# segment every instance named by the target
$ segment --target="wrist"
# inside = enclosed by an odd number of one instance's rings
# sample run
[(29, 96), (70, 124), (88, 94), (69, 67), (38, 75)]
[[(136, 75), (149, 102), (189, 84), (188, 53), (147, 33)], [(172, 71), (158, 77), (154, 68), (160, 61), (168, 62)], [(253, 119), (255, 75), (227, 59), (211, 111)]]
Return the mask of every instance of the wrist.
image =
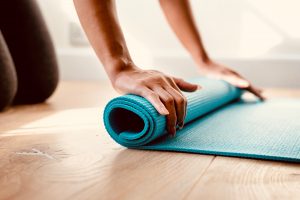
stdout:
[(195, 60), (195, 61), (197, 65), (200, 70), (204, 70), (208, 68), (210, 68), (211, 64), (212, 66), (213, 61), (209, 59), (198, 59), (200, 60)]
[(204, 67), (209, 65), (213, 62), (212, 61), (208, 55), (204, 52), (201, 53), (194, 56), (193, 57), (194, 60), (196, 64), (200, 67)]
[(139, 68), (131, 61), (133, 60), (125, 59), (120, 58), (122, 59), (118, 59), (110, 61), (109, 64), (107, 64), (105, 68), (106, 68), (107, 73), (112, 83), (114, 83), (118, 76), (122, 73), (126, 71), (135, 70)]

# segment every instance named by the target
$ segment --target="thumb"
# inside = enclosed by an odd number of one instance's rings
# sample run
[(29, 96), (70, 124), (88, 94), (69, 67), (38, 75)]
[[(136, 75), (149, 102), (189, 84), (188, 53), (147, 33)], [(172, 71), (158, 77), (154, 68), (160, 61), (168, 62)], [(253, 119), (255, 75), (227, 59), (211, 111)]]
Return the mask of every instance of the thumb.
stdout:
[(201, 88), (201, 86), (196, 84), (189, 83), (185, 81), (182, 79), (177, 78), (173, 78), (177, 86), (183, 91), (187, 92), (191, 92), (196, 91), (196, 90)]

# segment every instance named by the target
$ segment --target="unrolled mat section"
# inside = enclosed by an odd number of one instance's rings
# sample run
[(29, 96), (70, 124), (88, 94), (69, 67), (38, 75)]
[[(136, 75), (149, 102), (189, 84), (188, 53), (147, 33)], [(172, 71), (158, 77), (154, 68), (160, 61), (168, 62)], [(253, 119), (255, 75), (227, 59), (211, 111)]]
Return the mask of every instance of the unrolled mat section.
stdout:
[(185, 152), (207, 154), (244, 157), (300, 162), (300, 101), (288, 99), (274, 100), (269, 100), (265, 102), (248, 102), (239, 99), (243, 92), (226, 82), (203, 78), (198, 78), (190, 81), (202, 85), (202, 89), (192, 93), (184, 93), (188, 102), (184, 129), (178, 130), (175, 137), (168, 137), (166, 130), (166, 118), (158, 113), (152, 105), (145, 99), (139, 96), (133, 95), (126, 95), (118, 97), (110, 101), (107, 105), (104, 112), (104, 123), (107, 131), (115, 141), (124, 146), (131, 148)]

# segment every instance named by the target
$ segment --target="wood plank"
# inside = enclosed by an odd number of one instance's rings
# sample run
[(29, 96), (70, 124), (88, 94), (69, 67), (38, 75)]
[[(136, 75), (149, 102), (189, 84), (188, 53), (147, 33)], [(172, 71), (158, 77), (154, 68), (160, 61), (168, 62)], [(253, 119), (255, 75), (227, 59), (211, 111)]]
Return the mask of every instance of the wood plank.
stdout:
[[(182, 199), (186, 194), (191, 186), (202, 176), (214, 157), (210, 156), (178, 153), (129, 150), (121, 147), (111, 140), (101, 124), (101, 112), (106, 101), (117, 94), (112, 90), (108, 94), (103, 93), (109, 84), (89, 83), (82, 84), (62, 83), (55, 95), (49, 101), (50, 103), (31, 106), (18, 106), (0, 114), (1, 129), (0, 140), (0, 155), (2, 159), (0, 165), (0, 199), (103, 199), (139, 199), (143, 197), (154, 199), (165, 197), (171, 197), (175, 199)], [(78, 87), (85, 98), (78, 100)]]
[(192, 186), (203, 174), (212, 161), (212, 156), (177, 153), (147, 151), (129, 150), (116, 145), (104, 132), (97, 129), (82, 129), (75, 133), (71, 130), (66, 129), (64, 132), (53, 133), (47, 130), (41, 130), (40, 134), (25, 134), (17, 136), (11, 136), (1, 137), (0, 142), (0, 155), (2, 159), (0, 165), (1, 178), (0, 179), (0, 199), (121, 199), (163, 199), (167, 198), (176, 199), (182, 199), (189, 191)]
[(187, 197), (187, 199), (251, 199), (300, 199), (300, 165), (293, 163), (276, 162), (250, 159), (233, 158), (217, 156), (213, 163), (212, 163), (203, 176), (193, 188), (191, 192)]
[[(106, 102), (111, 98), (117, 95), (108, 83), (97, 82), (89, 83), (64, 82), (60, 84), (56, 93), (47, 103), (31, 106), (20, 106), (14, 107), (0, 114), (0, 199), (193, 199), (206, 198), (251, 199), (255, 198), (264, 199), (280, 199), (284, 198), (297, 199), (300, 187), (299, 165), (295, 164), (246, 159), (179, 153), (129, 150), (120, 146), (110, 139), (101, 123), (101, 113)], [(300, 97), (300, 90), (267, 89), (267, 96), (278, 97)]]
[[(281, 162), (276, 162), (260, 160), (217, 156), (206, 172), (193, 188), (191, 192), (187, 197), (187, 199), (255, 199), (300, 199), (300, 164)], [(291, 98), (300, 98), (300, 90), (276, 89), (266, 89), (266, 96), (270, 98), (284, 97)]]

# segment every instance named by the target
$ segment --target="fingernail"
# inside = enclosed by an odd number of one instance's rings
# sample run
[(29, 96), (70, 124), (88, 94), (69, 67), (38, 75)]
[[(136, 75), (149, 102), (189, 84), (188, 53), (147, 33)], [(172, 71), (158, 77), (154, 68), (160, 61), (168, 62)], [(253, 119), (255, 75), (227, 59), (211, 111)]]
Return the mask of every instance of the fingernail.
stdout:
[(169, 111), (164, 107), (160, 107), (161, 113), (163, 115), (168, 115), (169, 113)]
[(262, 102), (266, 100), (266, 98), (262, 96), (259, 97), (260, 101), (262, 101)]
[(202, 87), (203, 86), (197, 85), (197, 89), (195, 90), (200, 90)]
[(238, 83), (240, 87), (245, 88), (250, 86), (249, 82), (248, 81), (240, 80), (242, 81), (238, 81), (240, 82)]
[(182, 122), (178, 124), (178, 128), (181, 129), (183, 128), (184, 124), (183, 122)]

